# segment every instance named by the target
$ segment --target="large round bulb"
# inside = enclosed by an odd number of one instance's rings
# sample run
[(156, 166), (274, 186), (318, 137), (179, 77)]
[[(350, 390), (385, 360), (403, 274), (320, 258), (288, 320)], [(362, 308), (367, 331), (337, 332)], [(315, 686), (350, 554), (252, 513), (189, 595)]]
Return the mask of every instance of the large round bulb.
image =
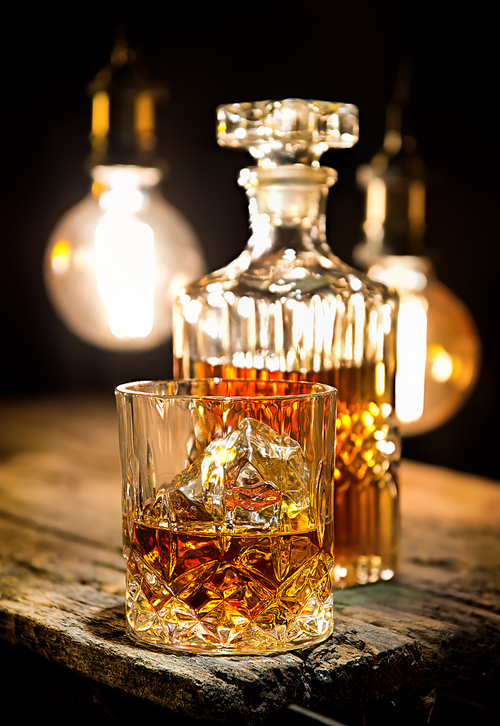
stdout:
[(57, 225), (49, 241), (45, 257), (44, 272), (47, 289), (55, 309), (70, 330), (88, 343), (107, 349), (129, 351), (150, 349), (167, 340), (172, 335), (172, 302), (176, 289), (203, 275), (204, 265), (201, 250), (193, 230), (180, 212), (166, 202), (157, 187), (162, 174), (156, 169), (128, 166), (98, 166), (92, 172), (94, 183), (88, 196), (67, 212)]
[(400, 307), (398, 323), (396, 393), (396, 411), (403, 436), (412, 436), (432, 430), (450, 419), (463, 405), (474, 385), (479, 369), (481, 345), (475, 324), (465, 305), (442, 283), (436, 278), (433, 266), (427, 258), (415, 256), (389, 256), (378, 259), (368, 270), (369, 276), (396, 288), (400, 296)]

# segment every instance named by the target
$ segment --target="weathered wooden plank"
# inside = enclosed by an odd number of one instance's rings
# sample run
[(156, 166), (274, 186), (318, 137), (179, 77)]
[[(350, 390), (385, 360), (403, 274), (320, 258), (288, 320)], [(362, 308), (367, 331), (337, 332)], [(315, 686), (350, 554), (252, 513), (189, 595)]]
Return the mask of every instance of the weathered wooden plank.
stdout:
[(245, 723), (256, 722), (291, 703), (306, 705), (326, 713), (367, 705), (391, 694), (426, 693), (458, 678), (470, 678), (480, 669), (500, 674), (500, 487), (494, 482), (408, 462), (402, 465), (403, 565), (397, 581), (337, 592), (335, 636), (311, 651), (300, 651), (275, 657), (233, 658), (173, 655), (133, 644), (124, 633), (123, 587), (124, 571), (120, 538), (120, 481), (115, 413), (112, 397), (106, 399), (62, 399), (3, 402), (0, 414), (0, 638), (19, 644), (86, 677), (191, 717)]
[[(165, 654), (133, 644), (124, 633), (123, 599), (91, 586), (40, 578), (40, 572), (30, 572), (24, 567), (12, 565), (2, 572), (1, 586), (3, 599), (0, 623), (0, 636), (12, 642), (26, 644), (36, 652), (65, 665), (86, 676), (195, 717), (231, 720), (248, 719), (261, 709), (265, 713), (286, 703), (289, 697), (293, 703), (304, 699), (297, 691), (303, 684), (304, 663), (296, 656), (287, 654), (271, 658), (217, 658)], [(18, 585), (23, 581), (22, 593)]]

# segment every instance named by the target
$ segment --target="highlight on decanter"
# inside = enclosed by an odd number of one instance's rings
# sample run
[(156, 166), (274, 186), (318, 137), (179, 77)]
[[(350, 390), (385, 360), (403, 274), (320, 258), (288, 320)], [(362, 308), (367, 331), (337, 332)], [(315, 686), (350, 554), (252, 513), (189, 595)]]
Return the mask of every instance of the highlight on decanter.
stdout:
[(90, 84), (88, 90), (92, 98), (91, 156), (89, 162), (91, 181), (89, 194), (62, 216), (51, 235), (45, 254), (44, 275), (47, 290), (54, 308), (68, 328), (81, 339), (98, 347), (124, 352), (151, 349), (166, 341), (172, 335), (172, 306), (175, 289), (203, 274), (205, 267), (202, 252), (195, 231), (181, 213), (164, 199), (159, 187), (166, 166), (154, 153), (157, 140), (155, 124), (155, 104), (168, 96), (165, 86), (151, 81), (139, 53), (120, 39), (114, 45), (109, 64), (102, 68)]

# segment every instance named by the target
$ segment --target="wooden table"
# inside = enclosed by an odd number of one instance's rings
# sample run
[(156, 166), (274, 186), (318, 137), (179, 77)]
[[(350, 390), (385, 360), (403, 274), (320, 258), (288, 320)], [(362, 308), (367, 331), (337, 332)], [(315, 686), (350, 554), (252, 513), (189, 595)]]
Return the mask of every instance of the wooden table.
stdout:
[[(461, 712), (477, 706), (484, 725), (499, 715), (489, 694), (500, 679), (500, 487), (499, 483), (405, 460), (402, 466), (403, 563), (397, 580), (337, 592), (335, 635), (317, 648), (273, 657), (217, 657), (172, 655), (133, 644), (124, 633), (124, 563), (121, 553), (119, 458), (113, 395), (103, 398), (59, 398), (4, 401), (0, 406), (0, 640), (3, 664), (11, 664), (2, 678), (4, 694), (28, 713), (51, 715), (53, 723), (138, 724), (157, 717), (171, 724), (208, 723), (312, 723), (313, 711), (350, 725), (375, 723), (382, 714), (386, 724), (426, 723), (434, 703), (430, 724), (439, 723), (439, 694), (449, 693)], [(471, 688), (481, 689), (482, 699), (471, 696)]]

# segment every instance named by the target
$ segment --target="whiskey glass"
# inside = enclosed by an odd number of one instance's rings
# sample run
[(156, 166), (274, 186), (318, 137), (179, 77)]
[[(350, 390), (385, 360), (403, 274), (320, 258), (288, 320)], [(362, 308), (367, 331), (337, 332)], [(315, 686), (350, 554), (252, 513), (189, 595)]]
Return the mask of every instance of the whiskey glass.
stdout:
[(211, 654), (265, 654), (312, 646), (328, 637), (333, 632), (333, 501), (336, 389), (322, 383), (263, 380), (192, 379), (188, 380), (134, 382), (116, 388), (122, 479), (123, 550), (126, 563), (126, 619), (128, 633), (138, 642), (170, 649)]

